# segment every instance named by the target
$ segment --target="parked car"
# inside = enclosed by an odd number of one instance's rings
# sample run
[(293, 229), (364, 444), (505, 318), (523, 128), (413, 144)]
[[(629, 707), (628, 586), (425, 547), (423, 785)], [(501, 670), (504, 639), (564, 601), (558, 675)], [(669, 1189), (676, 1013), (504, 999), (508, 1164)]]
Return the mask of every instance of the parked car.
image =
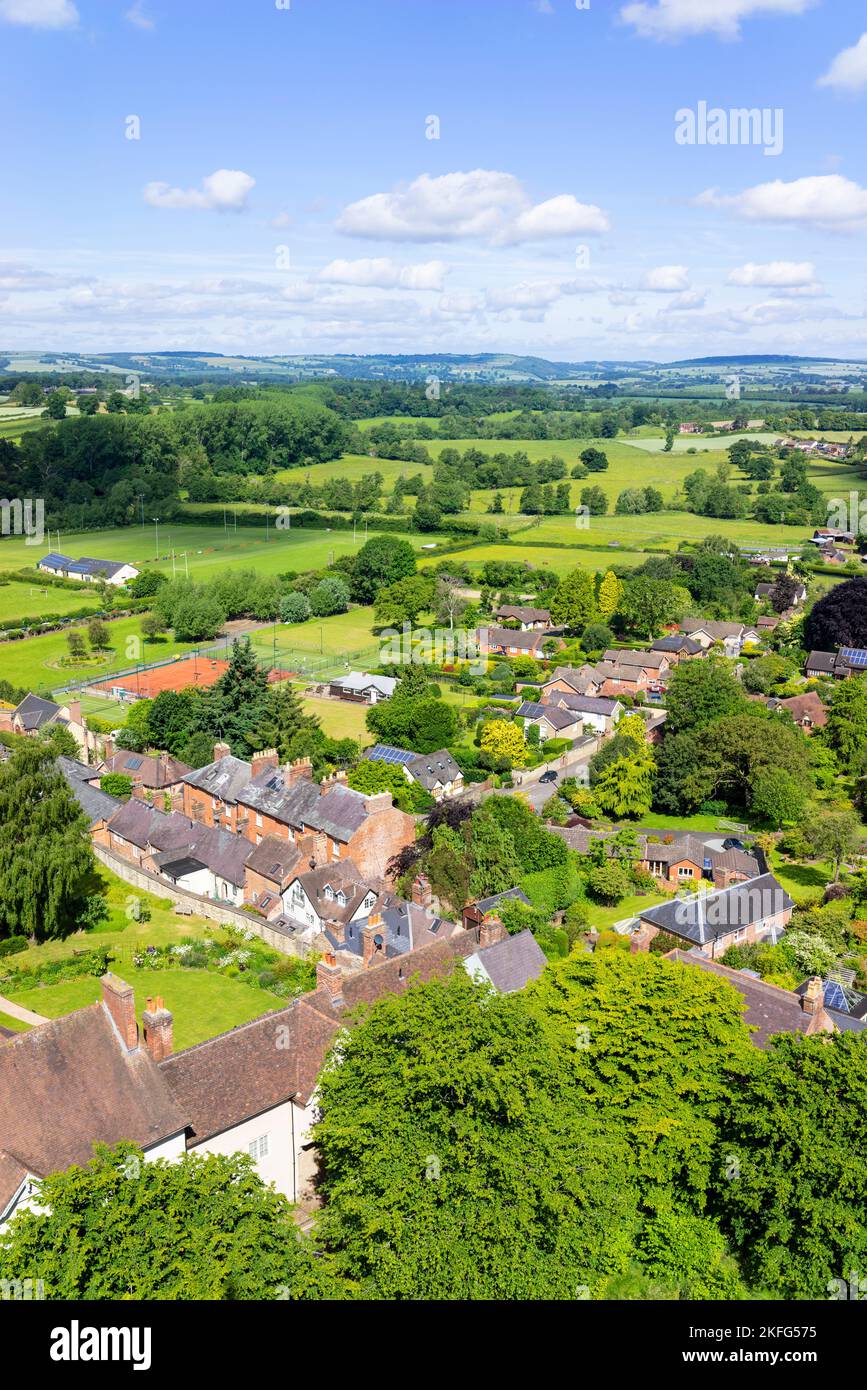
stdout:
[(745, 844), (739, 839), (734, 837), (727, 837), (723, 843), (723, 850), (727, 850), (734, 849), (744, 851), (746, 848)]
[(553, 783), (557, 781), (558, 774), (554, 769), (549, 769), (544, 772), (540, 778), (540, 783)]

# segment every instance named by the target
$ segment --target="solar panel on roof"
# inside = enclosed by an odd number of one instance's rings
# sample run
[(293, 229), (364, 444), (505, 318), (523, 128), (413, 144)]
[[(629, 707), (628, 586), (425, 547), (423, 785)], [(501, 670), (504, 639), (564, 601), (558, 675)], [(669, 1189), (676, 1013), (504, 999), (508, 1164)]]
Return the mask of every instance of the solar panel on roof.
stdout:
[(841, 654), (843, 659), (850, 665), (860, 667), (867, 667), (867, 649), (862, 649), (843, 647)]
[(366, 756), (370, 759), (395, 764), (407, 764), (417, 755), (413, 752), (386, 745), (377, 744)]
[(142, 765), (142, 757), (133, 757), (128, 759), (127, 760), (126, 765), (129, 770), (138, 770)]

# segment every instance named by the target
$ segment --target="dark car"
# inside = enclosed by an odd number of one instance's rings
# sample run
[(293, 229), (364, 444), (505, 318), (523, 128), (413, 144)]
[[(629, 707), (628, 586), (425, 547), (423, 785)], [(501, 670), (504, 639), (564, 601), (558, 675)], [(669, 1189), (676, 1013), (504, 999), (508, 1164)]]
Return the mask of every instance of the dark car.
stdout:
[(558, 774), (555, 770), (551, 769), (545, 771), (540, 778), (540, 783), (549, 783), (556, 782)]
[(730, 850), (732, 849), (744, 851), (746, 847), (742, 841), (734, 837), (729, 837), (724, 840), (723, 845), (723, 850)]

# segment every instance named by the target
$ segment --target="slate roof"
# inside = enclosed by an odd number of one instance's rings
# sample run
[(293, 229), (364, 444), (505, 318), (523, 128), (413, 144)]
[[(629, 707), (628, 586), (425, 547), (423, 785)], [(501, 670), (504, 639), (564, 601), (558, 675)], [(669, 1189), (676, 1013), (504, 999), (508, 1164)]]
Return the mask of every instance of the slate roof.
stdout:
[(484, 899), (478, 900), (471, 905), (483, 916), (495, 909), (505, 900), (513, 900), (521, 902), (531, 907), (530, 901), (522, 889), (514, 887), (510, 889)]
[[(127, 1052), (103, 1003), (97, 1003), (19, 1034), (0, 1048), (0, 1133), (6, 1157), (0, 1164), (0, 1205), (17, 1191), (16, 1172), (23, 1168), (39, 1177), (90, 1160), (94, 1140), (112, 1144), (126, 1138), (146, 1148), (184, 1130), (187, 1119), (184, 1109), (175, 1102), (144, 1044)], [(100, 985), (93, 981), (95, 995)]]
[(288, 786), (279, 768), (267, 769), (236, 794), (237, 801), (298, 830), (307, 827), (327, 833), (333, 839), (347, 843), (364, 822), (367, 815), (367, 800), (365, 796), (341, 783), (331, 785), (324, 792), (308, 778), (299, 778)]
[(387, 699), (392, 695), (397, 684), (396, 678), (353, 671), (346, 676), (334, 679), (330, 684), (354, 693), (360, 693), (372, 687)]
[(569, 684), (576, 693), (581, 694), (585, 693), (588, 685), (598, 689), (600, 682), (597, 678), (595, 668), (588, 663), (578, 668), (556, 667), (551, 675), (543, 684), (543, 690), (558, 680)]
[(175, 785), (185, 779), (193, 770), (190, 766), (169, 755), (154, 756), (136, 753), (130, 750), (120, 749), (110, 756), (105, 763), (106, 771), (129, 775), (146, 787), (157, 790)]
[(701, 643), (690, 637), (685, 633), (674, 634), (658, 639), (652, 643), (651, 650), (656, 652), (695, 655), (703, 650)]
[(569, 709), (553, 704), (548, 705), (525, 701), (520, 706), (517, 712), (518, 717), (534, 720), (544, 719), (556, 730), (564, 729), (580, 723), (580, 715)]
[(128, 562), (116, 562), (88, 557), (83, 557), (78, 560), (70, 560), (64, 567), (70, 573), (78, 573), (95, 576), (102, 575), (110, 579), (126, 566)]
[(531, 981), (539, 978), (548, 963), (531, 930), (526, 930), (478, 951), (466, 960), (467, 970), (474, 975), (481, 971), (500, 994), (508, 994), (522, 989)]
[(18, 717), (27, 732), (39, 729), (56, 718), (60, 713), (61, 707), (53, 702), (29, 693), (13, 711), (13, 718)]
[(757, 924), (794, 906), (794, 902), (771, 873), (767, 873), (728, 888), (712, 893), (700, 893), (688, 898), (674, 899), (639, 912), (640, 918), (674, 935), (686, 938), (699, 945), (709, 944), (746, 927)]
[(89, 779), (95, 775), (95, 770), (73, 759), (61, 756), (57, 758), (57, 765), (86, 816), (91, 827), (99, 820), (110, 820), (123, 805), (121, 801), (89, 783)]
[(462, 777), (461, 769), (450, 752), (444, 748), (432, 753), (416, 755), (406, 766), (413, 778), (427, 791), (431, 791), (439, 784), (452, 783)]
[(753, 879), (760, 874), (759, 860), (754, 856), (736, 849), (724, 851), (712, 849), (696, 836), (687, 833), (675, 836), (671, 843), (660, 842), (656, 843), (642, 837), (645, 859), (668, 864), (689, 861), (700, 868), (721, 869), (744, 874)]
[(283, 885), (302, 862), (303, 856), (298, 846), (290, 843), (278, 835), (268, 835), (263, 838), (260, 843), (253, 848), (246, 863), (248, 869)]
[(110, 831), (144, 850), (149, 844), (158, 850), (177, 849), (188, 845), (198, 824), (179, 813), (164, 813), (136, 798), (132, 798), (111, 817), (109, 824)]
[(238, 798), (238, 794), (251, 780), (252, 770), (251, 763), (228, 754), (197, 770), (189, 773), (183, 778), (184, 782), (228, 803), (235, 802)]
[(152, 856), (155, 866), (169, 876), (179, 877), (203, 865), (216, 875), (239, 887), (244, 885), (246, 864), (253, 847), (248, 839), (227, 830), (193, 823), (184, 842)]
[(478, 629), (477, 638), (483, 643), (486, 634), (488, 648), (502, 647), (535, 652), (541, 648), (543, 643), (553, 635), (543, 630), (527, 631), (513, 630), (495, 626), (491, 626), (486, 629)]
[(552, 703), (565, 708), (576, 713), (590, 713), (604, 715), (610, 717), (614, 714), (619, 706), (619, 701), (610, 698), (563, 694), (554, 691), (550, 698)]

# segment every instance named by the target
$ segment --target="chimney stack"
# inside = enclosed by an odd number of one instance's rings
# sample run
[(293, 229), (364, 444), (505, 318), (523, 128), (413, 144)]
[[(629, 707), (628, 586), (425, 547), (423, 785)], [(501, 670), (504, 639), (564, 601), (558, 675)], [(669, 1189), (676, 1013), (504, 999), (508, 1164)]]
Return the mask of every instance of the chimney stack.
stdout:
[(368, 815), (383, 812), (392, 808), (392, 796), (391, 792), (386, 791), (366, 796), (367, 811)]
[(817, 1014), (824, 1004), (824, 988), (822, 980), (815, 975), (808, 981), (805, 993), (802, 1000), (803, 1011), (810, 1014)]
[(253, 779), (267, 768), (275, 769), (279, 767), (279, 755), (275, 749), (266, 749), (253, 753), (251, 761), (251, 774)]
[(379, 912), (370, 913), (366, 926), (362, 930), (362, 962), (365, 967), (373, 963), (377, 957), (385, 958), (382, 923), (382, 918)]
[(483, 949), (506, 939), (508, 934), (499, 916), (495, 912), (486, 914), (479, 927), (479, 948)]
[(328, 996), (332, 1006), (339, 1009), (343, 1005), (342, 988), (342, 972), (333, 953), (327, 952), (316, 966), (316, 973), (317, 987), (323, 988)]
[(221, 741), (214, 744), (213, 753), (213, 762), (219, 761), (222, 758), (231, 754), (231, 747), (226, 743)]
[(133, 988), (110, 972), (101, 978), (102, 1002), (113, 1022), (128, 1052), (138, 1048), (138, 1031), (136, 1022), (134, 996)]
[(82, 722), (81, 704), (79, 699), (66, 702), (69, 713), (70, 722), (81, 725), (83, 721)]
[(426, 907), (430, 907), (432, 900), (432, 891), (430, 883), (426, 876), (421, 872), (413, 882), (412, 889), (412, 902), (419, 906)]
[(309, 758), (305, 757), (294, 760), (284, 767), (284, 780), (287, 787), (293, 785), (301, 779), (312, 780), (312, 763)]
[(144, 1041), (153, 1060), (158, 1062), (171, 1055), (173, 1050), (173, 1014), (164, 1007), (162, 997), (158, 996), (154, 998), (148, 997), (142, 1019)]

